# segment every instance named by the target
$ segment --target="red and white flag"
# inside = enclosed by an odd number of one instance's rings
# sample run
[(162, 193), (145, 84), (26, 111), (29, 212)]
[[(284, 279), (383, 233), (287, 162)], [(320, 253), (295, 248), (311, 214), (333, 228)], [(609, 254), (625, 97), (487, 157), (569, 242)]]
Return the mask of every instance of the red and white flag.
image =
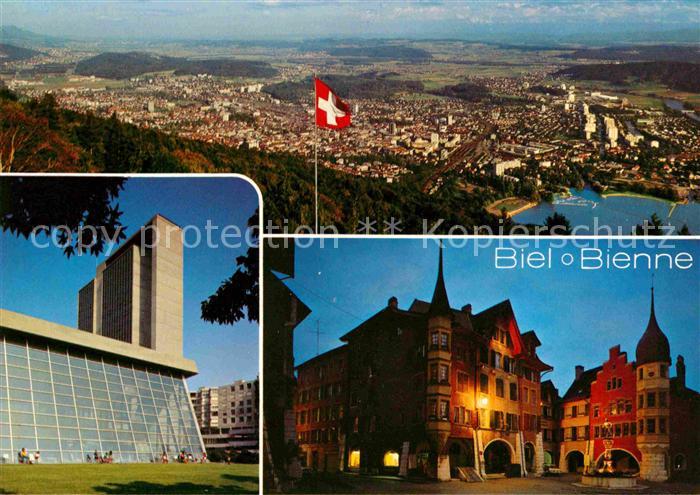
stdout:
[(318, 127), (338, 130), (347, 127), (351, 125), (351, 119), (350, 106), (339, 98), (329, 86), (319, 79), (315, 77), (315, 114), (316, 124)]

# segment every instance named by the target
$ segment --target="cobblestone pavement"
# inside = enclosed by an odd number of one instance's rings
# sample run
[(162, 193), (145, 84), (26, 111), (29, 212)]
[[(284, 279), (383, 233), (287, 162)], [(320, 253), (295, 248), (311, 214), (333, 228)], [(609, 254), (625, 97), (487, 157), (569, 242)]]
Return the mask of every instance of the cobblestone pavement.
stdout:
[(336, 476), (317, 480), (299, 488), (298, 493), (421, 493), (429, 494), (440, 493), (464, 493), (497, 494), (509, 493), (520, 494), (530, 493), (549, 494), (578, 493), (588, 494), (603, 493), (619, 494), (626, 493), (653, 494), (690, 494), (700, 494), (700, 483), (695, 484), (678, 482), (666, 483), (654, 483), (643, 481), (638, 483), (644, 487), (633, 491), (615, 490), (604, 491), (576, 485), (581, 476), (569, 474), (558, 477), (532, 478), (510, 478), (494, 479), (481, 483), (467, 483), (455, 480), (447, 482), (431, 482), (421, 483), (383, 477), (376, 477), (341, 474)]

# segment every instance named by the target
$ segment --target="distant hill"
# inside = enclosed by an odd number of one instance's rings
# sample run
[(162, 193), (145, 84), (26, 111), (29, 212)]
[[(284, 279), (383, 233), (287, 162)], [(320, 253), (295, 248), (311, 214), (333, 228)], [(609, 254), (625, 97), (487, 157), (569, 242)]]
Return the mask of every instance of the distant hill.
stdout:
[(277, 70), (265, 62), (227, 59), (194, 60), (183, 58), (163, 56), (144, 52), (107, 52), (78, 62), (75, 72), (81, 75), (102, 77), (112, 79), (126, 79), (147, 73), (173, 70), (177, 75), (196, 74), (205, 73), (216, 76), (235, 77), (270, 77), (277, 74)]
[(413, 61), (415, 62), (431, 60), (432, 56), (427, 50), (400, 45), (383, 44), (382, 45), (351, 47), (334, 47), (326, 50), (329, 55), (339, 57), (352, 57), (357, 58), (359, 57), (377, 60), (390, 60)]
[(34, 47), (41, 46), (52, 47), (63, 46), (67, 40), (57, 37), (43, 35), (12, 25), (0, 25), (0, 40), (4, 43), (10, 44), (23, 47)]
[(489, 92), (486, 87), (476, 84), (467, 82), (449, 86), (446, 86), (436, 90), (431, 91), (432, 94), (465, 100), (466, 101), (479, 101), (489, 96)]
[[(343, 98), (386, 98), (400, 92), (424, 92), (424, 85), (419, 81), (391, 79), (382, 74), (372, 72), (354, 76), (320, 75), (321, 79), (328, 84)], [(298, 82), (285, 82), (266, 86), (263, 90), (280, 99), (288, 101), (312, 100), (313, 85), (311, 77)]]
[(700, 45), (643, 45), (613, 46), (602, 48), (588, 48), (576, 50), (569, 54), (563, 55), (563, 58), (599, 60), (638, 61), (675, 61), (696, 63), (700, 63)]
[(613, 64), (599, 64), (577, 65), (566, 68), (554, 73), (555, 76), (564, 76), (580, 80), (597, 80), (606, 81), (616, 84), (627, 84), (632, 81), (660, 83), (672, 89), (696, 93), (700, 93), (700, 64), (683, 62), (675, 62), (658, 61), (654, 62), (640, 62)]
[(35, 56), (41, 54), (38, 51), (26, 48), (16, 46), (8, 44), (0, 44), (0, 64), (3, 63), (17, 61), (31, 58)]

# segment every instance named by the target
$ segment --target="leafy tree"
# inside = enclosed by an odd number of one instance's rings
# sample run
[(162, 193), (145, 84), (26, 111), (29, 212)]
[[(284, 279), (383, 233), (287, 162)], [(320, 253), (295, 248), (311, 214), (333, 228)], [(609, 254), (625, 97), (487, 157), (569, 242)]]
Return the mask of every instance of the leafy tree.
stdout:
[(545, 221), (545, 225), (547, 226), (547, 232), (551, 235), (571, 235), (571, 226), (569, 220), (562, 214), (556, 212), (551, 216), (547, 217)]
[(120, 218), (122, 214), (118, 204), (112, 204), (123, 188), (126, 179), (114, 177), (0, 177), (0, 224), (2, 230), (27, 239), (33, 234), (42, 234), (49, 237), (55, 234), (67, 257), (88, 252), (92, 255), (96, 256), (103, 252), (105, 242), (113, 241), (117, 242), (126, 237)]
[(201, 303), (201, 316), (203, 320), (213, 323), (226, 324), (232, 324), (247, 317), (248, 321), (259, 321), (259, 248), (257, 241), (259, 234), (259, 213), (257, 209), (253, 216), (248, 220), (249, 237), (255, 244), (250, 246), (245, 254), (236, 258), (238, 267), (232, 276), (224, 281), (214, 294)]

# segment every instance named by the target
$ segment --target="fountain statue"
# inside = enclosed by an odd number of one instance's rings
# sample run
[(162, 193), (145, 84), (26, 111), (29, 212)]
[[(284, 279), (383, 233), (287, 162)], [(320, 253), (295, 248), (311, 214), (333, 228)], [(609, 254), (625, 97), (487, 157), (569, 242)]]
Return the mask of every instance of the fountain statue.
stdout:
[(606, 418), (604, 422), (601, 426), (601, 432), (602, 442), (605, 450), (602, 456), (602, 465), (599, 467), (593, 466), (584, 473), (581, 480), (583, 485), (605, 488), (632, 488), (636, 487), (636, 476), (631, 476), (620, 472), (616, 472), (613, 466), (613, 455), (612, 455), (614, 443), (613, 424)]

